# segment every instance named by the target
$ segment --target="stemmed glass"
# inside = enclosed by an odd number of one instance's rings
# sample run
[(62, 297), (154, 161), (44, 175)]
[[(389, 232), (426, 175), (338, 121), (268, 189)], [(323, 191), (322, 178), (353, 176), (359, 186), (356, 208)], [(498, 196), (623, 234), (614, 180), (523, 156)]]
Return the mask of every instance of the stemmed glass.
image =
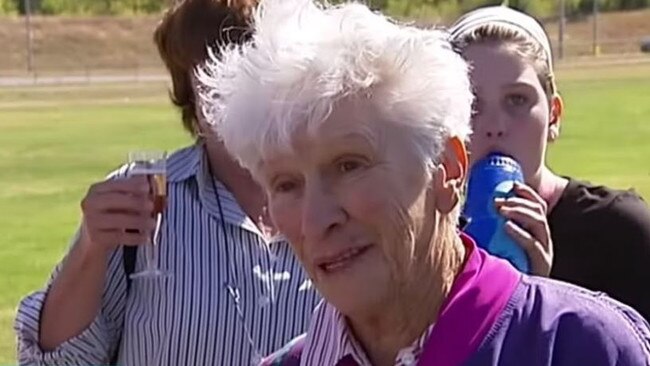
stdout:
[(145, 269), (137, 273), (132, 274), (130, 278), (159, 278), (171, 275), (159, 268), (158, 259), (160, 239), (160, 230), (167, 199), (166, 152), (162, 151), (133, 151), (128, 154), (129, 171), (128, 175), (133, 176), (144, 175), (148, 179), (154, 204), (154, 208), (152, 214), (156, 219), (156, 225), (152, 237), (151, 242), (144, 245), (145, 255), (146, 260)]

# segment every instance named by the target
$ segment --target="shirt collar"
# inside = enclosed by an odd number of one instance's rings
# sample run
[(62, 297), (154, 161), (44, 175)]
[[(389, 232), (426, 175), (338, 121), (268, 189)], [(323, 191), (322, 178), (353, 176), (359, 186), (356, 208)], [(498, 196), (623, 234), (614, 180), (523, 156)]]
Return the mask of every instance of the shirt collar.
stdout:
[[(504, 260), (490, 255), (482, 249), (478, 248), (470, 237), (462, 233), (460, 235), (468, 254), (462, 270), (457, 276), (449, 294), (443, 303), (436, 325), (425, 345), (421, 357), (421, 364), (425, 365), (454, 366), (462, 365), (476, 351), (507, 305), (521, 280), (522, 274)], [(448, 352), (451, 348), (455, 352)]]
[(177, 183), (197, 175), (202, 158), (203, 152), (202, 144), (196, 143), (192, 145), (176, 151), (169, 156), (167, 160), (167, 178), (170, 183)]
[[(263, 238), (264, 236), (260, 231), (254, 221), (245, 214), (235, 198), (229, 190), (219, 181), (214, 178), (210, 172), (208, 159), (204, 143), (200, 142), (196, 142), (195, 144), (179, 150), (170, 155), (167, 160), (167, 169), (168, 181), (171, 183), (179, 183), (189, 179), (194, 178), (197, 184), (199, 197), (202, 205), (209, 214), (217, 219), (222, 219), (229, 224), (237, 226), (254, 233)], [(216, 200), (218, 192), (220, 202)], [(219, 203), (221, 203), (221, 211), (219, 208)], [(280, 241), (274, 239), (272, 242)], [(223, 218), (220, 216), (223, 211)], [(215, 186), (217, 190), (215, 193)]]

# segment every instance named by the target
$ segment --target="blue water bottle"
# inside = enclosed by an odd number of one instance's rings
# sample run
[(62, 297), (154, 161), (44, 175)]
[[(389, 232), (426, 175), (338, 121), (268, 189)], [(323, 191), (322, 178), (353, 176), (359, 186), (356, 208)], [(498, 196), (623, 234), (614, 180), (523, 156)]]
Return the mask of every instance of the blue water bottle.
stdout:
[(463, 214), (468, 221), (464, 231), (476, 241), (478, 245), (494, 255), (506, 259), (521, 272), (530, 273), (529, 259), (523, 248), (514, 241), (505, 231), (506, 219), (498, 213), (494, 202), (495, 198), (507, 198), (515, 195), (513, 190), (515, 182), (523, 182), (523, 174), (520, 166), (512, 157), (499, 153), (492, 153), (475, 163), (470, 172), (466, 200), (463, 210)]

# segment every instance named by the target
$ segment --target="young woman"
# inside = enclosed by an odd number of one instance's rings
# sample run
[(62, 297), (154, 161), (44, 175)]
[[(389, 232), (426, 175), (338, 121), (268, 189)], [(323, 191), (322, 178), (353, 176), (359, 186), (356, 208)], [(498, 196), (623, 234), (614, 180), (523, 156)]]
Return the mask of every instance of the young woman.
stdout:
[(478, 9), (462, 16), (450, 30), (453, 41), (471, 67), (471, 78), (476, 98), (472, 124), (473, 132), (469, 148), (471, 164), (493, 151), (509, 154), (522, 165), (525, 183), (517, 188), (518, 197), (496, 203), (503, 215), (510, 219), (507, 228), (510, 234), (528, 253), (534, 274), (548, 276), (580, 285), (596, 291), (603, 291), (635, 308), (650, 320), (650, 292), (646, 289), (650, 281), (650, 213), (644, 201), (632, 191), (620, 191), (555, 174), (546, 164), (547, 145), (559, 137), (563, 104), (554, 79), (550, 42), (544, 30), (535, 19), (515, 10), (499, 6)]

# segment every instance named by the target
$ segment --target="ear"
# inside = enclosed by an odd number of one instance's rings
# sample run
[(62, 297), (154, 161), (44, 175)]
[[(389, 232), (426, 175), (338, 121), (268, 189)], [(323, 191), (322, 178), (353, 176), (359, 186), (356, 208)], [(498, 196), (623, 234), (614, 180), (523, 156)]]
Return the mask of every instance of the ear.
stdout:
[(561, 118), (563, 114), (564, 107), (564, 103), (562, 97), (556, 93), (552, 98), (551, 103), (550, 118), (548, 128), (548, 133), (547, 142), (554, 142), (559, 136), (560, 132)]
[(444, 214), (451, 212), (455, 207), (459, 203), (466, 176), (468, 165), (468, 160), (467, 151), (465, 145), (461, 139), (457, 137), (452, 137), (446, 143), (441, 162), (433, 178), (433, 192), (435, 195), (435, 204), (438, 211)]

